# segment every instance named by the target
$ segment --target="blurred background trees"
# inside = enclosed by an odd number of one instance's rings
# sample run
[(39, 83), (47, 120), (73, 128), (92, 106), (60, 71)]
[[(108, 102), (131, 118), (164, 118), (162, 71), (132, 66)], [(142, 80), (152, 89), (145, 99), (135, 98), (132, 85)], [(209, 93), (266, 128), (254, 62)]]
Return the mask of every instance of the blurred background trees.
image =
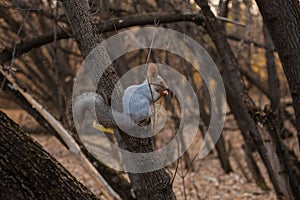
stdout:
[[(145, 0), (141, 1), (137, 0), (120, 1), (114, 0), (92, 0), (86, 2), (87, 6), (101, 39), (109, 37), (127, 28), (150, 25), (159, 22), (159, 26), (176, 30), (198, 41), (210, 54), (218, 66), (226, 87), (228, 109), (226, 121), (222, 136), (217, 144), (215, 154), (219, 159), (224, 173), (241, 173), (246, 180), (255, 182), (263, 191), (273, 187), (278, 197), (284, 199), (299, 198), (299, 145), (297, 141), (297, 128), (299, 130), (299, 110), (293, 111), (299, 104), (299, 46), (299, 11), (299, 0), (290, 0), (285, 2), (277, 1), (284, 12), (279, 13), (275, 6), (264, 1), (238, 0), (204, 1), (183, 1), (175, 0), (165, 1)], [(0, 6), (0, 57), (1, 69), (12, 76), (19, 85), (49, 111), (58, 120), (66, 124), (66, 112), (71, 96), (75, 76), (84, 58), (73, 36), (73, 31), (70, 25), (70, 16), (60, 1), (40, 0), (17, 0), (7, 1), (3, 0)], [(197, 92), (201, 113), (199, 139), (189, 151), (183, 156), (182, 167), (197, 172), (197, 163), (194, 158), (201, 139), (200, 135), (205, 135), (210, 119), (210, 106), (209, 93), (201, 77), (192, 66), (183, 59), (167, 52), (153, 49), (150, 61), (166, 64), (184, 74)], [(8, 113), (13, 109), (18, 111), (22, 109), (31, 114), (40, 124), (30, 127), (24, 120), (14, 119), (31, 132), (36, 131), (50, 132), (57, 135), (55, 130), (28, 105), (24, 101), (20, 95), (16, 94), (4, 76), (0, 74), (1, 87), (0, 96), (0, 109)], [(138, 50), (120, 57), (114, 64), (119, 77), (135, 66), (146, 63), (148, 50)], [(170, 117), (168, 123), (169, 133), (154, 139), (157, 147), (163, 146), (176, 132), (176, 126), (180, 120), (177, 102), (173, 99), (165, 105), (175, 105), (168, 108)], [(129, 198), (130, 190), (123, 192), (120, 185), (129, 183), (123, 180), (109, 180), (109, 177), (118, 177), (117, 173), (98, 170), (102, 173), (108, 173), (107, 180), (114, 188), (124, 198)], [(174, 174), (178, 167), (176, 163), (169, 168)], [(163, 36), (156, 36), (162, 40), (170, 39)], [(274, 18), (278, 20), (277, 24), (272, 22)], [(296, 33), (285, 31), (289, 28)], [(225, 18), (235, 21), (229, 23)], [(285, 25), (284, 20), (291, 21)], [(263, 173), (267, 170), (269, 177)], [(271, 11), (265, 10), (272, 7)], [(276, 17), (281, 14), (282, 18)], [(126, 43), (126, 38), (122, 42)]]

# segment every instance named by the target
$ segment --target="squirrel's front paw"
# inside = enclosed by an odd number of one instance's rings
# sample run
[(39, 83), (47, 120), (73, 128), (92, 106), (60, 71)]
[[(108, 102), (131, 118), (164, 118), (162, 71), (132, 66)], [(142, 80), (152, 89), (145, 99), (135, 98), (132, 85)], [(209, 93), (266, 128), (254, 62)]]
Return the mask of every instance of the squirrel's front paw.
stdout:
[(138, 122), (137, 124), (140, 126), (146, 126), (150, 124), (151, 120), (151, 118), (148, 118), (143, 120)]

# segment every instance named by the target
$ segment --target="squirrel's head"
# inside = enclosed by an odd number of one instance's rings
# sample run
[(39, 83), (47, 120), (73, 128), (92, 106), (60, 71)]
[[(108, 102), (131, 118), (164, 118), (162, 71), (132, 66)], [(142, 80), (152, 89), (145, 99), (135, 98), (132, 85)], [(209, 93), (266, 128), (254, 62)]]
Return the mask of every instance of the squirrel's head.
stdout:
[(158, 69), (157, 65), (153, 63), (149, 63), (147, 71), (147, 76), (149, 83), (154, 90), (156, 90), (153, 92), (157, 92), (159, 94), (159, 98), (160, 97), (167, 95), (168, 95), (168, 87), (166, 83), (158, 74)]

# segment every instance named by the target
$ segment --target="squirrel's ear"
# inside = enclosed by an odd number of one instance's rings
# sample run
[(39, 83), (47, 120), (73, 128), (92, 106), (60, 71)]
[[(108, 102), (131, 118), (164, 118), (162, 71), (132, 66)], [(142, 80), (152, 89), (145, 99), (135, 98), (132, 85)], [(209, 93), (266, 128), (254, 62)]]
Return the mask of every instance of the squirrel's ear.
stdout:
[(149, 65), (148, 63), (147, 76), (150, 81), (151, 81), (155, 79), (156, 77), (157, 79), (158, 73), (158, 68), (156, 64), (152, 63), (150, 63)]

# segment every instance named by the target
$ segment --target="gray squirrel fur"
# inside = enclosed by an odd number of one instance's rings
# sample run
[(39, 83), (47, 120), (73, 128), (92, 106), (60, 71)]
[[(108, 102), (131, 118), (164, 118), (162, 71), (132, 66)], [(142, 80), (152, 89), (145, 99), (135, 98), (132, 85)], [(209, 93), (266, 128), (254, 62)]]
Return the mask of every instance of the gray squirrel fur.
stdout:
[(142, 84), (138, 85), (134, 85), (130, 86), (125, 90), (123, 98), (123, 112), (129, 115), (133, 121), (137, 124), (142, 126), (150, 123), (149, 119), (151, 114), (150, 109), (152, 104), (156, 102), (162, 97), (168, 94), (167, 89), (167, 85), (163, 79), (158, 75), (158, 69), (156, 65), (151, 62), (148, 66), (147, 74), (147, 78)]
[(168, 88), (166, 82), (158, 74), (158, 69), (156, 65), (151, 62), (148, 67), (146, 80), (142, 84), (129, 86), (124, 92), (122, 101), (123, 107), (123, 113), (115, 111), (113, 116), (111, 108), (105, 103), (101, 95), (91, 92), (85, 92), (75, 98), (75, 100), (73, 103), (73, 109), (76, 119), (82, 121), (87, 110), (91, 110), (91, 106), (95, 105), (95, 109), (97, 117), (100, 123), (101, 124), (106, 127), (115, 127), (117, 124), (115, 120), (116, 118), (118, 121), (118, 125), (129, 127), (137, 123), (140, 126), (148, 125), (150, 122), (151, 113), (150, 111), (151, 105), (155, 103), (159, 100), (164, 96), (168, 94)]

